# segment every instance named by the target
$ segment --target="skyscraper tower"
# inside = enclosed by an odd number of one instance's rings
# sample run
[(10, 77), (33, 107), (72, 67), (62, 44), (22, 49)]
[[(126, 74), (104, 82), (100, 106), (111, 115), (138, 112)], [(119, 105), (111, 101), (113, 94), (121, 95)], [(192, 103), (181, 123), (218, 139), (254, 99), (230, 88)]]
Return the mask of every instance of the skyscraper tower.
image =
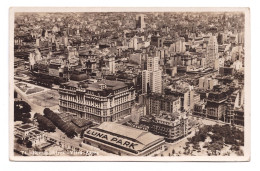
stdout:
[(148, 57), (147, 60), (147, 70), (144, 70), (142, 73), (142, 93), (146, 93), (150, 91), (154, 93), (161, 93), (162, 91), (162, 70), (159, 69), (159, 57), (154, 57)]
[(109, 57), (108, 61), (109, 59), (109, 69), (110, 73), (114, 74), (115, 72), (115, 58), (116, 57), (113, 56)]
[(138, 14), (136, 17), (136, 28), (139, 28), (144, 29), (145, 28), (145, 24), (144, 17), (146, 17), (142, 14)]
[(207, 50), (207, 59), (206, 57), (207, 66), (213, 68), (214, 66), (215, 60), (219, 58), (218, 51), (218, 46), (217, 37), (215, 36), (210, 36), (208, 43)]

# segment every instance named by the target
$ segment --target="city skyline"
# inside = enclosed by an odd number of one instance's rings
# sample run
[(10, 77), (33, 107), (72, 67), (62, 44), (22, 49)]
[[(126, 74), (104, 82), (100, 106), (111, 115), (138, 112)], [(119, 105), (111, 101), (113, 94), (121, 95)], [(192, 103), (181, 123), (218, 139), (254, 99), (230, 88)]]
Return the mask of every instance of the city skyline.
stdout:
[(246, 96), (245, 85), (246, 60), (247, 56), (245, 46), (246, 38), (246, 11), (237, 12), (114, 12), (42, 12), (14, 13), (14, 24), (14, 126), (14, 156), (148, 156), (156, 158), (172, 157), (173, 159), (186, 156), (215, 156), (228, 158), (249, 155), (245, 145), (245, 126), (247, 115), (245, 111)]

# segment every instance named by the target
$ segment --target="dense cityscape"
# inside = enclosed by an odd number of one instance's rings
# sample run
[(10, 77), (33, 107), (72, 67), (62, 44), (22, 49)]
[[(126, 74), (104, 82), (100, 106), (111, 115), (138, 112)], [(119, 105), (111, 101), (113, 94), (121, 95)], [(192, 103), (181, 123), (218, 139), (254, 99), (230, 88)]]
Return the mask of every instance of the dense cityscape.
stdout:
[(69, 13), (16, 13), (14, 27), (14, 152), (16, 156), (149, 156), (156, 157), (173, 156), (244, 156), (244, 66), (245, 60), (244, 39), (245, 13), (233, 12), (153, 12), (139, 13), (129, 12)]

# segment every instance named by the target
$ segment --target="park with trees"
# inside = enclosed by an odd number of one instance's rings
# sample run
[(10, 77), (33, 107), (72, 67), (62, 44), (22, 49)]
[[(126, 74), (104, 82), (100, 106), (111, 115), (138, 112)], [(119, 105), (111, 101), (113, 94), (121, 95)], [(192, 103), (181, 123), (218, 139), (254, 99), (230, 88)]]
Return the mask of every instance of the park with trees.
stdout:
[(31, 107), (27, 102), (23, 101), (14, 101), (14, 121), (22, 121), (24, 123), (30, 123), (32, 122), (30, 118), (31, 118), (31, 113), (30, 115), (31, 109)]
[(38, 126), (39, 130), (45, 131), (43, 130), (45, 130), (49, 132), (55, 132), (56, 127), (52, 122), (52, 121), (38, 113), (35, 113), (34, 117), (37, 121), (38, 122)]
[(66, 122), (61, 119), (59, 115), (48, 108), (45, 108), (43, 112), (44, 112), (44, 116), (50, 120), (54, 125), (67, 135), (67, 137), (72, 138), (73, 138), (77, 135), (77, 131), (75, 127), (73, 127), (71, 123)]
[[(243, 155), (243, 151), (240, 147), (244, 146), (244, 131), (241, 130), (233, 126), (227, 124), (225, 125), (221, 125), (215, 124), (217, 125), (205, 125), (198, 130), (193, 137), (189, 138), (188, 137), (188, 142), (186, 142), (186, 146), (184, 148), (185, 152), (183, 152), (187, 155), (191, 154), (195, 151), (199, 152), (203, 149), (202, 148), (207, 150), (209, 156), (210, 155), (220, 155), (222, 149), (226, 148), (224, 147), (229, 147), (229, 149), (225, 154), (230, 156), (230, 152), (235, 152), (236, 155)], [(203, 143), (203, 145), (202, 146), (199, 144)]]
[(32, 148), (32, 143), (28, 138), (27, 136), (24, 140), (20, 139), (21, 138), (17, 139), (17, 143), (21, 145), (24, 145), (28, 148)]

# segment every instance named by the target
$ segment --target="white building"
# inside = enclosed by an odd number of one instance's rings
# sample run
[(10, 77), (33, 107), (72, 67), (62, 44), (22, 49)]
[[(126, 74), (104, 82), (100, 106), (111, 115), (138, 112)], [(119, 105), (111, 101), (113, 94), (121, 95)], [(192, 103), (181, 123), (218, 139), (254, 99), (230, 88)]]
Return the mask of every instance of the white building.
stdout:
[(147, 93), (148, 89), (148, 84), (151, 91), (152, 92), (157, 93), (161, 93), (162, 91), (162, 72), (159, 68), (159, 57), (148, 57), (147, 60), (147, 70), (144, 70), (142, 73), (142, 91), (143, 93)]
[(199, 88), (201, 89), (208, 90), (212, 90), (214, 86), (218, 84), (218, 80), (216, 79), (204, 77), (200, 77), (202, 78), (199, 78)]
[(109, 57), (108, 62), (109, 60), (109, 69), (110, 73), (114, 74), (115, 72), (115, 57)]
[(218, 54), (218, 45), (216, 36), (210, 36), (208, 41), (207, 50), (207, 66), (213, 68), (215, 63), (215, 60), (218, 59), (219, 55)]

